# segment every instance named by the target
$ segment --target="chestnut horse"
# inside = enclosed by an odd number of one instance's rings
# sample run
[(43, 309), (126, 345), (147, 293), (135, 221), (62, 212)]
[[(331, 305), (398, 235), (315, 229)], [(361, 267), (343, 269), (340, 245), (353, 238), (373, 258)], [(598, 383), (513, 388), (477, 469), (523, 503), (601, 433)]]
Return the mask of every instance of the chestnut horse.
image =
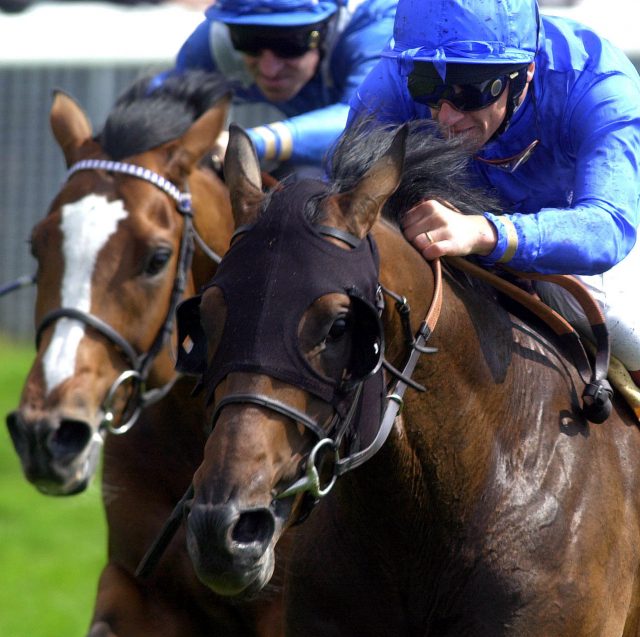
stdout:
[(197, 345), (179, 350), (178, 369), (202, 375), (209, 435), (203, 462), (194, 476), (194, 496), (187, 519), (187, 543), (198, 576), (214, 590), (228, 595), (261, 588), (274, 568), (274, 548), (286, 529), (316, 507), (297, 529), (285, 586), (285, 620), (288, 636), (566, 637), (640, 635), (639, 571), (640, 561), (640, 434), (626, 405), (615, 400), (612, 414), (599, 426), (585, 420), (579, 398), (584, 383), (557, 337), (546, 326), (505, 305), (485, 283), (426, 263), (404, 238), (398, 227), (400, 214), (426, 196), (446, 199), (467, 214), (487, 210), (486, 203), (462, 181), (461, 170), (468, 157), (463, 145), (438, 139), (423, 121), (408, 128), (372, 128), (370, 124), (346, 131), (333, 157), (330, 182), (294, 181), (263, 196), (258, 165), (246, 134), (233, 128), (225, 165), (237, 230), (229, 250), (203, 295), (184, 302), (178, 310), (178, 331)]
[(274, 636), (281, 635), (277, 588), (242, 604), (216, 596), (196, 579), (182, 537), (175, 540), (150, 576), (143, 580), (134, 576), (137, 565), (188, 484), (201, 459), (205, 439), (202, 430), (202, 408), (190, 398), (191, 382), (174, 374), (174, 307), (183, 294), (191, 294), (210, 278), (231, 237), (232, 223), (228, 190), (216, 173), (199, 163), (213, 145), (224, 124), (229, 104), (229, 86), (216, 76), (195, 71), (173, 79), (153, 93), (147, 94), (148, 79), (140, 79), (116, 102), (100, 135), (94, 136), (87, 116), (68, 95), (56, 93), (51, 110), (51, 126), (70, 172), (44, 219), (32, 230), (32, 251), (38, 263), (36, 319), (38, 350), (16, 411), (8, 417), (8, 426), (28, 480), (45, 494), (68, 495), (82, 491), (94, 474), (104, 438), (103, 497), (108, 527), (108, 562), (101, 576), (89, 635), (123, 637)]

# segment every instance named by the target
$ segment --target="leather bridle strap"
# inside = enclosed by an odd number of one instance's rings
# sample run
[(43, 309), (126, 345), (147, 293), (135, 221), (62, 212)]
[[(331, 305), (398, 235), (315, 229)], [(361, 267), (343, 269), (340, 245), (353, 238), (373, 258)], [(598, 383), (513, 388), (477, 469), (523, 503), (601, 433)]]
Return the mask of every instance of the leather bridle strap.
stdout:
[[(191, 195), (188, 190), (181, 191), (176, 185), (161, 175), (147, 168), (130, 163), (103, 159), (85, 159), (77, 162), (68, 169), (67, 180), (78, 171), (99, 170), (124, 174), (148, 182), (162, 190), (175, 201), (178, 212), (192, 215), (192, 204)], [(191, 230), (198, 245), (209, 258), (219, 265), (221, 257), (207, 245), (193, 225)]]
[(309, 429), (320, 439), (326, 438), (326, 434), (321, 426), (303, 412), (292, 407), (282, 402), (261, 394), (237, 393), (226, 396), (217, 403), (211, 419), (209, 432), (212, 431), (223, 409), (230, 404), (239, 404), (252, 403), (278, 413), (302, 424)]
[(434, 289), (432, 299), (426, 317), (420, 326), (407, 361), (401, 372), (401, 377), (397, 380), (393, 389), (387, 396), (388, 402), (375, 438), (369, 446), (338, 461), (336, 468), (336, 475), (341, 475), (363, 464), (378, 452), (386, 441), (393, 427), (396, 418), (403, 404), (403, 396), (409, 384), (403, 378), (410, 379), (427, 342), (435, 328), (441, 312), (443, 292), (442, 283), (442, 270), (440, 260), (438, 259), (429, 262), (432, 268), (434, 276)]
[(52, 324), (61, 318), (65, 318), (77, 320), (89, 326), (104, 336), (122, 351), (133, 368), (137, 369), (139, 363), (140, 357), (133, 347), (113, 328), (103, 320), (96, 316), (75, 308), (62, 307), (45, 314), (36, 331), (36, 348), (39, 348), (43, 332)]

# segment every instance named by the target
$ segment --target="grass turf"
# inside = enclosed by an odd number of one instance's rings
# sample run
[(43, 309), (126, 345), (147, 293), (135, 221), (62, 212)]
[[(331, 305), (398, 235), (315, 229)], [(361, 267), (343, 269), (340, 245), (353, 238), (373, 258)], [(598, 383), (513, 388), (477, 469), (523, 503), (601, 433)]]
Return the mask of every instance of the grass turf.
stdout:
[[(0, 637), (81, 637), (86, 634), (92, 612), (98, 576), (106, 557), (106, 532), (99, 492), (99, 480), (95, 480), (85, 493), (60, 499), (43, 495), (25, 481), (5, 425), (0, 425)], [(5, 415), (17, 406), (22, 385), (34, 355), (33, 346), (16, 343), (0, 336), (0, 414)]]

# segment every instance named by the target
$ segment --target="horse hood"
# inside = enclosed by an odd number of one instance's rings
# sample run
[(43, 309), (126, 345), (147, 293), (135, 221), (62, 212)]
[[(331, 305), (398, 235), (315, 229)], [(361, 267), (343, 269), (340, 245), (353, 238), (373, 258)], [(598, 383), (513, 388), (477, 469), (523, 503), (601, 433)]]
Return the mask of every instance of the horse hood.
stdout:
[(330, 293), (344, 293), (350, 297), (360, 337), (364, 331), (362, 351), (358, 351), (358, 361), (368, 360), (362, 376), (367, 376), (377, 371), (382, 353), (382, 331), (375, 306), (378, 283), (379, 258), (373, 239), (368, 236), (355, 248), (347, 250), (331, 243), (305, 218), (304, 211), (308, 200), (327, 194), (326, 184), (308, 179), (275, 192), (268, 207), (263, 211), (257, 221), (237, 238), (225, 256), (210, 284), (219, 287), (224, 295), (228, 313), (221, 345), (214, 355), (204, 384), (211, 393), (221, 380), (232, 371), (261, 372), (303, 388), (337, 407), (342, 397), (340, 382), (323, 376), (311, 367), (300, 348), (297, 337), (299, 324), (304, 313), (317, 298)]

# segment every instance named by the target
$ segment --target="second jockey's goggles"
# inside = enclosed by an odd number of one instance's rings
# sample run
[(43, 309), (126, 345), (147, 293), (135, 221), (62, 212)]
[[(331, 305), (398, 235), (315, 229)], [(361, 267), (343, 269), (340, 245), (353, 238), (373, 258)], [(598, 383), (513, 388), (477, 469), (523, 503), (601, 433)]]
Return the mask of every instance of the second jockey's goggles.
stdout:
[(262, 51), (269, 50), (278, 57), (285, 59), (290, 59), (300, 57), (312, 50), (318, 49), (324, 40), (327, 29), (327, 22), (325, 21), (310, 25), (287, 27), (269, 27), (262, 25), (228, 24), (232, 45), (239, 52), (253, 56), (259, 56)]
[(432, 64), (425, 62), (416, 62), (407, 79), (407, 86), (413, 100), (434, 109), (439, 109), (444, 101), (460, 111), (474, 111), (483, 109), (498, 101), (510, 82), (519, 85), (526, 77), (527, 65), (510, 66), (500, 65), (447, 65), (446, 81), (443, 81)]

